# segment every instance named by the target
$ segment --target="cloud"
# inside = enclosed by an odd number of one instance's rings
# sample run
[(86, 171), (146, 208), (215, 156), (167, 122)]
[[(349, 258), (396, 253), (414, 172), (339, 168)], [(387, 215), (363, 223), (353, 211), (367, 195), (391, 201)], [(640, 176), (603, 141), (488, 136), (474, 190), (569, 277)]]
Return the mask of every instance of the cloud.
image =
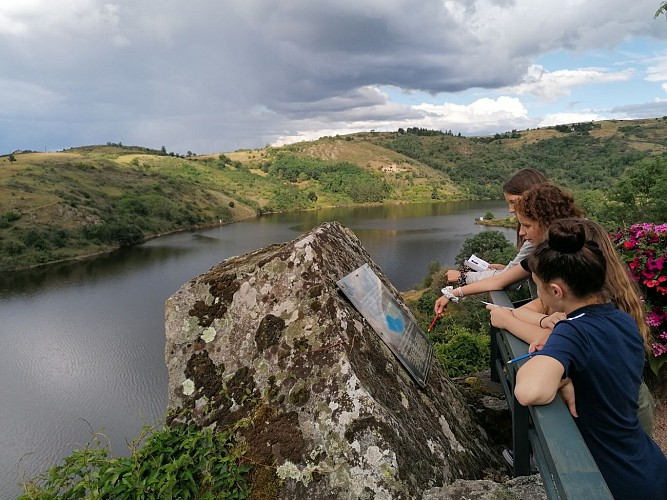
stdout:
[(608, 113), (616, 118), (623, 119), (649, 118), (667, 116), (667, 99), (660, 99), (656, 98), (650, 102), (612, 107)]
[(662, 84), (662, 88), (667, 92), (667, 55), (661, 57), (655, 58), (652, 62), (655, 64), (647, 67), (646, 72), (646, 80), (652, 82), (666, 82)]
[(520, 84), (515, 86), (510, 86), (503, 89), (504, 92), (519, 94), (531, 94), (545, 101), (552, 101), (559, 97), (569, 95), (574, 87), (592, 84), (626, 81), (632, 78), (636, 72), (632, 69), (627, 69), (622, 71), (612, 72), (604, 68), (579, 68), (575, 70), (567, 70), (545, 71), (541, 65), (531, 65)]
[[(0, 108), (0, 151), (46, 146), (55, 149), (88, 143), (123, 142), (180, 151), (210, 152), (255, 146), (309, 134), (427, 125), (470, 133), (504, 131), (537, 123), (542, 117), (530, 116), (528, 97), (551, 102), (585, 85), (629, 81), (641, 68), (611, 70), (583, 63), (578, 67), (546, 70), (535, 62), (543, 55), (563, 51), (582, 58), (590, 51), (612, 51), (618, 44), (636, 36), (667, 40), (664, 24), (652, 20), (656, 0), (563, 1), (556, 8), (545, 0), (293, 0), (182, 1), (170, 0), (25, 0), (0, 3), (0, 56), (4, 69), (0, 90), (9, 89), (0, 100), (10, 106)], [(419, 106), (405, 105), (376, 90), (385, 87), (432, 94), (433, 102)], [(665, 63), (655, 63), (647, 72), (647, 81), (663, 81)]]
[(555, 113), (547, 115), (539, 122), (538, 127), (548, 127), (560, 124), (569, 124), (587, 122), (595, 121), (605, 119), (602, 115), (590, 112), (584, 112), (582, 113)]

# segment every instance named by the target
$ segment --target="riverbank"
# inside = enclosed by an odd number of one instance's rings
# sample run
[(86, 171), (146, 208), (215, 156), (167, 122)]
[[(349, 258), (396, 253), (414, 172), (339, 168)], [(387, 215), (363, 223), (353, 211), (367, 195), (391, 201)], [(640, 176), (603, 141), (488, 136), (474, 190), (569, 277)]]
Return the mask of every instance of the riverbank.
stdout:
[[(111, 254), (121, 249), (136, 246), (155, 239), (175, 234), (193, 231), (204, 230), (231, 225), (251, 219), (268, 215), (311, 212), (330, 209), (364, 207), (369, 207), (403, 205), (413, 205), (424, 204), (425, 202), (396, 201), (388, 203), (380, 203), (376, 202), (370, 203), (317, 206), (319, 207), (283, 212), (270, 212), (254, 213), (235, 218), (226, 222), (212, 222), (208, 224), (199, 224), (191, 226), (153, 234), (147, 236), (140, 242), (124, 246), (110, 246), (103, 249), (66, 258), (53, 260), (32, 265), (14, 268), (2, 269), (2, 272), (10, 274), (19, 272), (45, 268), (49, 266), (71, 262), (83, 261), (94, 258)], [(457, 201), (476, 201), (474, 200), (449, 200), (446, 202)], [(445, 201), (430, 202), (433, 203), (445, 203)], [(503, 226), (495, 224), (500, 227), (514, 227), (512, 226)]]
[(515, 228), (517, 224), (516, 218), (509, 216), (511, 217), (507, 217), (498, 219), (489, 219), (483, 218), (475, 219), (475, 224), (487, 226), (494, 227)]

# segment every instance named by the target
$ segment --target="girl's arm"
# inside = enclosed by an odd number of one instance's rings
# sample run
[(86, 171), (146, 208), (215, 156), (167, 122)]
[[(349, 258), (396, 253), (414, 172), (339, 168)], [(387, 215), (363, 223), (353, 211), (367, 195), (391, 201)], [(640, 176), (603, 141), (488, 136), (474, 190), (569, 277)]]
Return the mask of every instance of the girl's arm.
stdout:
[[(549, 327), (543, 323), (548, 316), (544, 311), (545, 307), (541, 299), (537, 298), (518, 308), (513, 310), (513, 315), (517, 318), (533, 325), (539, 326), (541, 328), (547, 328), (552, 329), (553, 325)], [(566, 316), (562, 314), (563, 318), (559, 318), (562, 319)]]
[(542, 405), (550, 403), (556, 395), (561, 385), (565, 383), (568, 379), (562, 379), (565, 370), (562, 364), (555, 359), (545, 355), (537, 355), (527, 361), (519, 369), (517, 373), (514, 394), (518, 402), (524, 406), (533, 405)]
[(498, 328), (504, 329), (508, 331), (518, 338), (528, 343), (537, 342), (541, 344), (545, 343), (552, 330), (540, 327), (534, 323), (527, 322), (516, 316), (519, 309), (507, 309), (491, 305), (486, 307), (490, 312), (490, 320), (492, 325)]
[[(531, 253), (534, 247), (528, 242), (524, 242), (514, 259), (506, 265), (492, 264), (489, 266), (492, 268), (485, 271), (474, 272), (476, 271), (470, 271), (466, 273), (465, 280), (465, 284), (470, 284), (506, 271), (517, 265)], [(450, 282), (454, 282), (458, 280), (460, 275), (457, 270), (457, 273), (454, 279), (449, 279), (449, 271), (448, 274), (448, 278)]]
[[(527, 278), (531, 275), (520, 266), (514, 266), (506, 271), (474, 283), (453, 289), (453, 296), (460, 297), (496, 290), (501, 290), (513, 283)], [(434, 310), (436, 314), (442, 314), (450, 299), (442, 295), (435, 303)]]

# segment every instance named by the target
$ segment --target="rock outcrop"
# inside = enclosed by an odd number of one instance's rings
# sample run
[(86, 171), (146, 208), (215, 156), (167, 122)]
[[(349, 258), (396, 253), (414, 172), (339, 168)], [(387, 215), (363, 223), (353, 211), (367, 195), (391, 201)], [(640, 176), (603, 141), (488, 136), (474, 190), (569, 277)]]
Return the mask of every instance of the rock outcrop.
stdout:
[(336, 281), (367, 263), (404, 309), (403, 300), (351, 231), (334, 222), (321, 225), (288, 244), (273, 245), (243, 256), (228, 259), (181, 287), (166, 303), (166, 359), (169, 375), (169, 408), (174, 419), (222, 429), (235, 428), (237, 445), (253, 468), (250, 479), (254, 498), (419, 498), (425, 491), (463, 479), (481, 479), (484, 469), (502, 467), (484, 429), (479, 426), (464, 397), (434, 361), (425, 389), (420, 389), (365, 319), (338, 289)]

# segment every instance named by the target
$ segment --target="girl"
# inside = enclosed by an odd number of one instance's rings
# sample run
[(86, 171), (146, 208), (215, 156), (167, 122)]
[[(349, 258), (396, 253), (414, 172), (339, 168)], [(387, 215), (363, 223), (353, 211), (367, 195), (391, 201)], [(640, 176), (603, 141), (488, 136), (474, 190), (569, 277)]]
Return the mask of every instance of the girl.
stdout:
[[(627, 267), (620, 259), (606, 230), (595, 222), (585, 219), (573, 219), (583, 226), (587, 240), (591, 240), (599, 246), (605, 258), (607, 267), (604, 286), (602, 292), (605, 300), (613, 303), (617, 308), (633, 317), (637, 324), (642, 337), (646, 351), (650, 353), (650, 330), (646, 322), (639, 292), (636, 282), (630, 278)], [(557, 322), (567, 317), (561, 312), (550, 313), (549, 309), (539, 298), (517, 309), (509, 309), (487, 306), (490, 311), (492, 325), (498, 328), (507, 330), (527, 343), (535, 343), (543, 345)], [(640, 386), (638, 415), (642, 427), (650, 437), (653, 431), (655, 402), (646, 384), (642, 382)]]
[[(514, 202), (517, 218), (520, 224), (519, 236), (532, 245), (540, 243), (545, 237), (547, 229), (551, 222), (558, 219), (581, 216), (582, 212), (575, 204), (573, 198), (558, 187), (549, 183), (543, 183), (532, 188)], [(442, 289), (443, 295), (435, 302), (434, 309), (436, 315), (442, 314), (450, 301), (456, 302), (466, 295), (474, 294), (496, 290), (501, 290), (514, 283), (531, 277), (530, 273), (521, 266), (517, 265), (499, 274), (456, 288), (449, 286)]]
[[(491, 269), (484, 271), (468, 271), (448, 270), (446, 274), (448, 282), (452, 283), (457, 282), (462, 286), (494, 275), (509, 269), (523, 260), (532, 250), (532, 245), (524, 240), (520, 235), (520, 224), (517, 223), (516, 247), (518, 250), (517, 256), (510, 262), (506, 266), (498, 264), (490, 264)], [(519, 198), (532, 187), (547, 182), (546, 177), (540, 172), (532, 168), (526, 168), (518, 171), (507, 180), (502, 189), (504, 198), (508, 204), (508, 210), (510, 214), (515, 214), (515, 205)]]
[(641, 429), (637, 415), (637, 396), (644, 366), (644, 341), (632, 316), (617, 309), (605, 296), (604, 287), (606, 278), (607, 262), (599, 245), (587, 239), (584, 224), (575, 220), (555, 221), (549, 228), (548, 239), (540, 244), (527, 260), (541, 300), (552, 310), (563, 311), (568, 319), (556, 324), (543, 349), (518, 370), (514, 394), (521, 405), (539, 405), (551, 402), (559, 390), (569, 408), (588, 447), (615, 499), (662, 499), (667, 491), (667, 459), (654, 441)]

